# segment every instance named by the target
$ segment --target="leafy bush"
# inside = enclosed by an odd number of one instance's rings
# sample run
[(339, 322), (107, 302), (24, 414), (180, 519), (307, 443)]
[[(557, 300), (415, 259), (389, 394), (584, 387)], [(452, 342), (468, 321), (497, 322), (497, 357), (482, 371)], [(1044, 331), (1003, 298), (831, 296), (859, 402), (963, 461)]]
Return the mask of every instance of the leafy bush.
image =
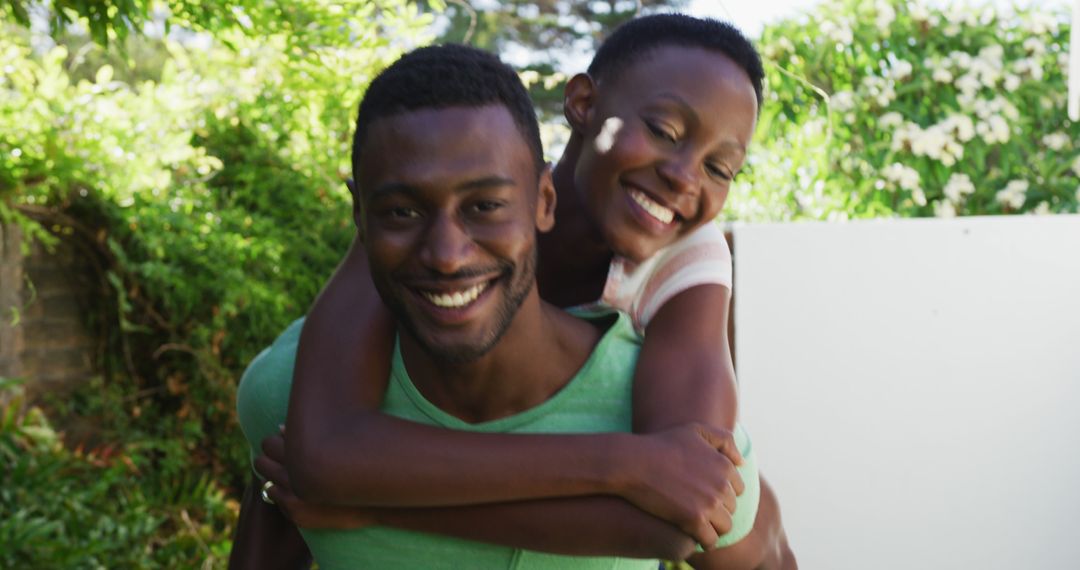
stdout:
[(1068, 26), (1065, 13), (1047, 13), (1045, 9), (1016, 11), (956, 4), (946, 8), (897, 0), (829, 0), (809, 14), (766, 27), (759, 44), (768, 61), (768, 97), (760, 121), (756, 145), (750, 152), (750, 175), (733, 189), (725, 216), (730, 219), (783, 219), (1075, 212), (1080, 198), (1080, 126), (1069, 122), (1065, 111)]
[(68, 451), (39, 408), (26, 409), (22, 396), (0, 381), (0, 394), (8, 403), (0, 407), (0, 568), (188, 568), (221, 566), (231, 548), (230, 533), (238, 506), (212, 485), (206, 473), (180, 482), (165, 493), (151, 496), (145, 486), (134, 483), (159, 467), (149, 460), (147, 450), (135, 444), (101, 446), (93, 451)]
[[(7, 432), (0, 551), (1, 567), (196, 567), (198, 559), (221, 565), (236, 514), (224, 497), (237, 495), (248, 474), (245, 446), (235, 427), (235, 384), (244, 366), (290, 322), (304, 312), (352, 239), (351, 204), (342, 180), (348, 175), (353, 113), (367, 81), (406, 48), (425, 42), (429, 19), (401, 0), (346, 4), (315, 1), (290, 4), (290, 18), (255, 11), (266, 3), (251, 3), (242, 19), (181, 43), (169, 37), (130, 37), (107, 48), (77, 36), (33, 37), (21, 27), (0, 24), (0, 222), (17, 223), (38, 239), (67, 239), (76, 245), (95, 266), (102, 288), (96, 319), (106, 333), (102, 376), (47, 406), (64, 430), (81, 421), (93, 424), (93, 455), (65, 451), (37, 411), (26, 429), (49, 432), (45, 440), (28, 439), (24, 427)], [(354, 12), (334, 16), (344, 5)]]

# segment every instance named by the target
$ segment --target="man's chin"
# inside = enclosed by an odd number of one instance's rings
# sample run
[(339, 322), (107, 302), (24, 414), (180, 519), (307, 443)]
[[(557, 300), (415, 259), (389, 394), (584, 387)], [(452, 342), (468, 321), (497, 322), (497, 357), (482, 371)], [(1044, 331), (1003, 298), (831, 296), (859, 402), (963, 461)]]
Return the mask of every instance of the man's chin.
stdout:
[(474, 361), (486, 355), (495, 345), (496, 341), (477, 343), (443, 343), (430, 339), (422, 339), (418, 340), (428, 355), (435, 360), (447, 364), (466, 364)]

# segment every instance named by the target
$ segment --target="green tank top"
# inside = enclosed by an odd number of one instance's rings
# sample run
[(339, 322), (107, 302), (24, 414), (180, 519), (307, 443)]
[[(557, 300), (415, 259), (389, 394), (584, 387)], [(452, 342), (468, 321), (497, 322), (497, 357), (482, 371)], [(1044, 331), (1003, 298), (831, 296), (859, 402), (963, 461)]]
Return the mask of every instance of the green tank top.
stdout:
[[(586, 363), (564, 388), (544, 403), (516, 415), (472, 425), (440, 410), (424, 398), (409, 379), (397, 347), (394, 352), (391, 377), (382, 409), (387, 413), (420, 423), (468, 431), (516, 433), (596, 432), (630, 432), (632, 379), (640, 343), (627, 316), (621, 315), (607, 331)], [(574, 557), (549, 554), (384, 527), (374, 527), (357, 530), (305, 530), (301, 532), (321, 570), (370, 569), (509, 569), (656, 570), (658, 561), (602, 557)], [(254, 457), (258, 456), (261, 439), (275, 432), (285, 420), (296, 349), (303, 320), (298, 320), (252, 362), (242, 379), (238, 392), (238, 416)]]

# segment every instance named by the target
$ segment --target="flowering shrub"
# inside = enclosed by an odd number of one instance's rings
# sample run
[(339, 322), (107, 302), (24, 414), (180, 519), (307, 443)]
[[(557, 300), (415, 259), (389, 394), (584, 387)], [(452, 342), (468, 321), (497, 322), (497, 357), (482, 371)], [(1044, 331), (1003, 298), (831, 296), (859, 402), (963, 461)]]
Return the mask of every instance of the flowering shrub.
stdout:
[(1080, 126), (1069, 122), (1065, 112), (1068, 27), (1065, 14), (968, 6), (933, 7), (923, 2), (828, 0), (814, 12), (767, 27), (758, 45), (767, 61), (768, 91), (747, 173), (733, 188), (725, 216), (731, 219), (841, 219), (849, 217), (954, 215), (1076, 212), (1080, 196)]

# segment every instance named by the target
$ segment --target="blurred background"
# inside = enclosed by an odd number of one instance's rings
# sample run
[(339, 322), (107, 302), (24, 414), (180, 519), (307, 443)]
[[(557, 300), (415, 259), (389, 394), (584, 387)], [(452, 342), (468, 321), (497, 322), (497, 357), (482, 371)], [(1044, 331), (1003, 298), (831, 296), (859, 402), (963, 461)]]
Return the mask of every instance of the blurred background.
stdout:
[[(0, 0), (0, 568), (224, 568), (248, 464), (234, 413), (235, 385), (246, 364), (290, 322), (304, 313), (352, 239), (348, 161), (355, 108), (371, 77), (404, 51), (432, 42), (463, 41), (496, 51), (519, 68), (537, 103), (549, 157), (557, 158), (567, 134), (561, 119), (561, 89), (566, 77), (581, 71), (604, 33), (637, 13), (678, 9), (732, 20), (754, 38), (766, 62), (766, 96), (747, 167), (735, 183), (721, 220), (735, 229), (737, 363), (751, 412), (773, 457), (797, 457), (798, 440), (783, 440), (782, 391), (754, 395), (753, 388), (793, 374), (759, 367), (757, 356), (799, 345), (806, 337), (769, 340), (768, 327), (832, 318), (843, 311), (796, 316), (792, 291), (768, 289), (780, 279), (799, 279), (798, 264), (777, 255), (806, 237), (771, 237), (789, 227), (909, 227), (906, 222), (947, 232), (918, 251), (948, 250), (949, 230), (970, 216), (1048, 215), (1074, 229), (1080, 199), (1080, 127), (1066, 117), (1070, 6), (1063, 1), (1028, 4), (832, 0), (741, 3), (702, 0), (573, 2), (569, 1), (249, 0)], [(1001, 230), (1050, 257), (1006, 266), (1058, 284), (1053, 296), (1014, 281), (984, 305), (988, 313), (1017, 300), (1048, 299), (1049, 308), (1078, 322), (1075, 301), (1077, 243), (1075, 229), (1054, 232), (1026, 216)], [(936, 233), (899, 230), (819, 241), (848, 260), (887, 259), (889, 248), (847, 250), (843, 244), (907, 242)], [(811, 529), (795, 465), (775, 463), (793, 523)], [(829, 540), (808, 530), (791, 535), (797, 551)], [(848, 363), (863, 349), (817, 352)], [(894, 281), (875, 298), (901, 298), (906, 290)], [(1075, 327), (1047, 328), (1076, 345)], [(740, 290), (773, 293), (740, 301)], [(1075, 366), (1055, 377), (1078, 380)], [(990, 238), (982, 248), (1004, 247)]]

